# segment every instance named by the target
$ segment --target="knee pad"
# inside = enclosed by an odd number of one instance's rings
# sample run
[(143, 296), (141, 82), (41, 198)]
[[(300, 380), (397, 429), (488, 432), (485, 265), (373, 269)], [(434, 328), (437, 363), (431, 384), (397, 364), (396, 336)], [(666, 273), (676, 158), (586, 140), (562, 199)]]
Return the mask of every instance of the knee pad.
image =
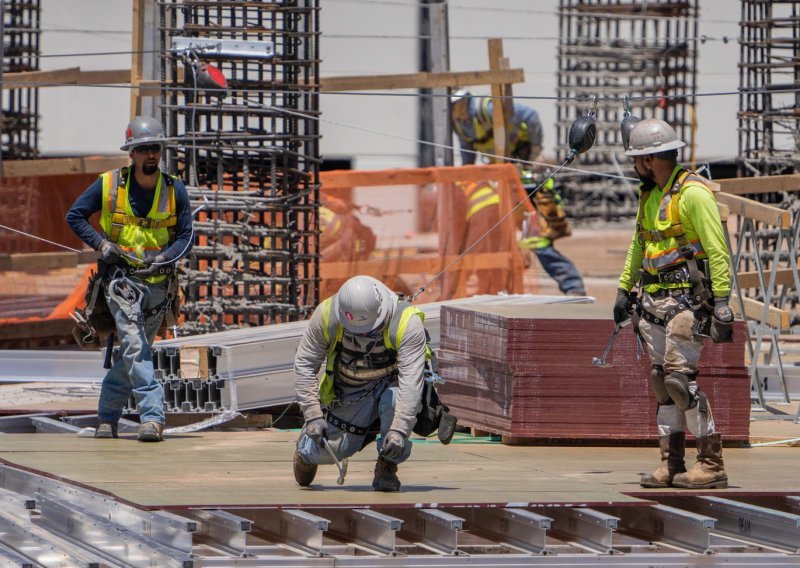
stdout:
[(664, 385), (665, 389), (678, 408), (684, 411), (695, 406), (697, 402), (695, 395), (697, 388), (695, 383), (684, 373), (673, 371), (664, 380)]
[(657, 403), (660, 405), (666, 404), (670, 402), (670, 396), (665, 387), (665, 376), (663, 367), (659, 365), (653, 365), (651, 371), (651, 384)]

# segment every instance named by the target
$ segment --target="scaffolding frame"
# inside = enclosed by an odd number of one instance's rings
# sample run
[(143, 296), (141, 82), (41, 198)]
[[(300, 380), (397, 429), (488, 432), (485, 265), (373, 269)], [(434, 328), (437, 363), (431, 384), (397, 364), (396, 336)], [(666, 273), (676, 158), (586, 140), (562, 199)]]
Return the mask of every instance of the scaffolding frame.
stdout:
[[(190, 254), (183, 332), (198, 333), (300, 320), (309, 316), (318, 302), (318, 179), (319, 167), (318, 92), (319, 44), (318, 0), (295, 0), (235, 2), (171, 0), (159, 3), (161, 54), (161, 112), (169, 141), (165, 157), (167, 169), (188, 179), (193, 207), (204, 207), (195, 223), (195, 245)], [(200, 64), (213, 63), (228, 80), (228, 91), (210, 88), (201, 82)], [(217, 45), (222, 47), (185, 48), (187, 41), (197, 45)]]
[[(558, 140), (566, 142), (569, 129), (574, 119), (586, 113), (593, 97), (597, 97), (596, 112), (597, 136), (594, 147), (579, 158), (582, 166), (601, 173), (624, 175), (628, 158), (624, 157), (619, 124), (624, 116), (625, 96), (632, 115), (642, 118), (659, 118), (671, 124), (681, 139), (690, 143), (679, 154), (681, 160), (694, 160), (695, 101), (697, 68), (698, 6), (696, 0), (677, 1), (673, 0), (625, 1), (615, 0), (559, 0), (559, 26), (557, 128)], [(637, 211), (637, 197), (634, 184), (607, 177), (566, 174), (558, 176), (562, 182), (561, 191), (570, 214), (578, 220), (631, 218)], [(559, 150), (558, 161), (566, 158), (566, 150)]]

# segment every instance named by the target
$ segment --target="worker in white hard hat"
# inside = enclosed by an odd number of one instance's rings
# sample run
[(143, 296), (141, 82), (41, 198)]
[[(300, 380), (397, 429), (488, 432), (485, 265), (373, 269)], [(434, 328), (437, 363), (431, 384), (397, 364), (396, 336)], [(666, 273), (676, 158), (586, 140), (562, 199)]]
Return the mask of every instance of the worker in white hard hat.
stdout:
[[(633, 158), (635, 170), (641, 181), (636, 229), (630, 244), (613, 311), (615, 322), (620, 324), (633, 315), (639, 333), (646, 343), (651, 361), (651, 385), (658, 405), (657, 418), (661, 464), (656, 470), (641, 477), (640, 485), (649, 488), (676, 487), (702, 489), (727, 487), (728, 480), (723, 461), (721, 437), (716, 430), (709, 400), (697, 383), (698, 365), (705, 338), (710, 336), (714, 342), (732, 342), (733, 314), (729, 305), (731, 265), (725, 235), (714, 195), (701, 177), (677, 164), (678, 149), (685, 146), (671, 126), (662, 120), (648, 119), (623, 126), (623, 141), (627, 143), (625, 154)], [(684, 462), (686, 428), (697, 438), (697, 459), (695, 465), (687, 472)], [(631, 292), (636, 285), (642, 289), (634, 307)]]
[[(295, 359), (296, 391), (305, 422), (294, 457), (294, 475), (300, 486), (308, 486), (316, 475), (317, 465), (334, 463), (326, 444), (340, 461), (350, 457), (368, 444), (371, 426), (378, 422), (381, 437), (377, 444), (378, 453), (372, 486), (377, 491), (400, 491), (400, 482), (397, 476), (397, 465), (408, 459), (411, 451), (409, 436), (414, 428), (421, 405), (427, 344), (421, 311), (402, 300), (378, 280), (368, 276), (356, 276), (346, 281), (335, 295), (322, 302), (314, 312), (298, 348)], [(321, 371), (324, 378), (318, 380)]]
[[(109, 315), (120, 344), (117, 358), (103, 379), (98, 408), (99, 424), (95, 433), (95, 438), (118, 438), (117, 426), (123, 410), (132, 394), (141, 420), (137, 436), (140, 442), (157, 442), (162, 440), (165, 421), (163, 388), (155, 378), (151, 346), (164, 318), (171, 316), (177, 301), (177, 275), (173, 264), (190, 249), (192, 244), (192, 220), (190, 202), (185, 186), (179, 179), (161, 172), (159, 166), (166, 141), (161, 124), (153, 117), (137, 116), (128, 124), (121, 150), (129, 152), (130, 166), (103, 173), (75, 202), (66, 216), (67, 223), (86, 244), (99, 251), (98, 271), (87, 296), (93, 312), (95, 302), (104, 301), (107, 306), (102, 312)], [(95, 230), (88, 218), (100, 211), (100, 231)], [(91, 320), (89, 330), (95, 330)]]

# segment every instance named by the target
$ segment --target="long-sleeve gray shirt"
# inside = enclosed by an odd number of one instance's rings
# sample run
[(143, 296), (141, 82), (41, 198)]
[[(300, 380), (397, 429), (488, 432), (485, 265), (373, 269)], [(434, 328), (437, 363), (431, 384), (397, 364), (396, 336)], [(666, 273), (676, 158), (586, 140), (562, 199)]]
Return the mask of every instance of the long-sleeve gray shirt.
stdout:
[[(425, 331), (420, 317), (410, 317), (397, 352), (398, 382), (399, 392), (391, 428), (409, 436), (416, 422), (416, 416), (420, 409), (426, 347)], [(325, 339), (323, 329), (322, 308), (318, 307), (310, 320), (296, 352), (294, 369), (296, 376), (295, 386), (299, 404), (306, 421), (323, 417), (318, 391), (320, 370), (324, 368), (329, 344)], [(358, 343), (360, 338), (352, 336), (345, 330), (342, 342), (351, 348)], [(386, 319), (387, 324), (391, 320), (393, 313), (389, 313)], [(338, 380), (334, 374), (334, 383)]]

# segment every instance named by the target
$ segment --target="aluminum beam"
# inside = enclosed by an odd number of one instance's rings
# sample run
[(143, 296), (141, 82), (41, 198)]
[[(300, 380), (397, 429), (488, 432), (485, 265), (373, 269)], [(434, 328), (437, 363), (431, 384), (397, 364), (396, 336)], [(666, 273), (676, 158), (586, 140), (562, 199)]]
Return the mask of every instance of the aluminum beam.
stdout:
[(286, 509), (277, 510), (259, 509), (244, 511), (233, 511), (233, 513), (253, 521), (252, 534), (273, 542), (280, 543), (306, 554), (314, 556), (320, 556), (324, 555), (323, 544), (323, 533), (328, 530), (330, 524), (329, 520), (305, 511)]
[(48, 417), (31, 417), (30, 419), (37, 433), (58, 433), (62, 434), (66, 433), (71, 434), (77, 434), (82, 429), (62, 421), (53, 419)]
[(693, 498), (677, 498), (672, 500), (678, 507), (717, 519), (714, 532), (752, 542), (780, 548), (796, 554), (800, 552), (800, 515), (788, 513), (723, 498), (701, 496)]
[(331, 522), (328, 534), (339, 540), (358, 545), (376, 554), (397, 555), (396, 536), (403, 523), (401, 519), (366, 509), (325, 509), (324, 514)]
[(31, 510), (35, 509), (36, 504), (35, 499), (30, 498), (15, 492), (0, 488), (0, 510), (19, 516), (29, 516)]
[(40, 381), (66, 383), (88, 383), (101, 382), (105, 374), (101, 352), (88, 351), (28, 350), (0, 350), (0, 382), (33, 382)]
[(5, 568), (9, 568), (13, 567), (20, 568), (35, 568), (34, 562), (29, 559), (17, 553), (12, 549), (0, 544), (0, 567)]
[(664, 543), (697, 553), (706, 554), (710, 552), (710, 533), (714, 526), (715, 520), (709, 517), (662, 505), (656, 505), (648, 507), (613, 507), (613, 515), (620, 519), (621, 532), (626, 532), (638, 537), (653, 541)]
[(613, 532), (618, 526), (619, 518), (588, 508), (546, 508), (547, 515), (553, 519), (551, 534), (559, 539), (574, 543), (602, 554), (610, 554), (614, 552), (612, 545), (613, 537)]
[(198, 527), (194, 542), (201, 542), (228, 553), (243, 556), (247, 554), (247, 533), (252, 530), (252, 521), (225, 511), (215, 510), (194, 510), (183, 513), (187, 517), (198, 522)]
[(448, 555), (458, 554), (458, 536), (463, 527), (465, 519), (437, 509), (392, 509), (385, 512), (389, 515), (402, 520), (403, 524), (400, 536), (405, 539), (414, 542), (420, 542), (440, 553)]
[[(546, 547), (547, 530), (551, 527), (553, 519), (521, 509), (479, 508), (474, 508), (466, 511), (465, 517), (467, 518), (469, 531), (484, 537), (536, 554), (545, 554), (549, 552)], [(450, 512), (460, 512), (451, 508)]]

